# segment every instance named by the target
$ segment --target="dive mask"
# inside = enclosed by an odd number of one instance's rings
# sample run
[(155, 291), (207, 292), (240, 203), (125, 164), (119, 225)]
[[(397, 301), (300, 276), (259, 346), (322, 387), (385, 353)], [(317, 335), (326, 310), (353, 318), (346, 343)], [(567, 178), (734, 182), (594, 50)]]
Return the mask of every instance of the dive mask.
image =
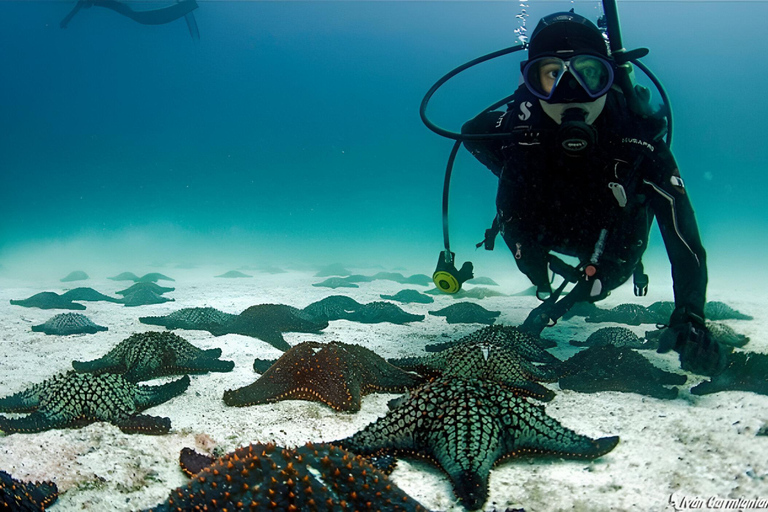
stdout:
[[(554, 56), (543, 56), (521, 63), (524, 82), (531, 93), (540, 99), (551, 103), (582, 102), (592, 101), (606, 94), (613, 84), (614, 80), (614, 71), (611, 62), (601, 57), (587, 54), (575, 55), (567, 60)], [(564, 83), (563, 77), (567, 77)]]

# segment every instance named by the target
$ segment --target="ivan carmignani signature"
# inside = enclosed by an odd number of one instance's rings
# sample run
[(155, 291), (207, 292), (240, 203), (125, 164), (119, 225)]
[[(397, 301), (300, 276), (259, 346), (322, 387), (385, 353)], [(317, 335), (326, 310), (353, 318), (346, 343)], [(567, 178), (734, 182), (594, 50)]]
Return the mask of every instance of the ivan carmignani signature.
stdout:
[(686, 496), (671, 494), (669, 498), (669, 503), (676, 511), (689, 510), (705, 510), (709, 509), (718, 510), (753, 510), (768, 509), (768, 498), (724, 498), (716, 496), (705, 497), (691, 496)]

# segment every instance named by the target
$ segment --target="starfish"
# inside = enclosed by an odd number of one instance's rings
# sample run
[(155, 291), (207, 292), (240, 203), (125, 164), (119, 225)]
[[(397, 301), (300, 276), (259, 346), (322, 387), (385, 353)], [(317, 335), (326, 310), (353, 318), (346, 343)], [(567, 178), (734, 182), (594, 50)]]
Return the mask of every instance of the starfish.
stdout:
[(200, 468), (188, 485), (172, 491), (166, 502), (145, 512), (174, 512), (180, 510), (277, 510), (289, 512), (331, 510), (335, 511), (376, 510), (384, 512), (419, 512), (427, 510), (390, 481), (387, 475), (362, 458), (332, 444), (309, 444), (289, 450), (272, 444), (253, 444), (240, 448), (218, 459), (195, 453), (188, 449), (181, 450), (180, 463), (185, 472)]
[(233, 270), (220, 275), (214, 277), (221, 278), (245, 278), (254, 277), (251, 275), (249, 275), (239, 271)]
[(434, 299), (432, 297), (423, 294), (416, 290), (410, 289), (405, 289), (398, 292), (394, 295), (381, 294), (380, 296), (382, 299), (395, 301), (405, 303), (433, 303)]
[(231, 371), (235, 364), (231, 361), (223, 361), (218, 359), (221, 355), (221, 349), (202, 350), (189, 343), (183, 338), (171, 332), (148, 331), (141, 333), (135, 333), (121, 342), (107, 354), (98, 359), (85, 362), (73, 361), (72, 365), (77, 372), (102, 373), (121, 373), (127, 381), (134, 382), (148, 380), (161, 376), (191, 373), (224, 372)]
[[(552, 391), (541, 385), (536, 381), (555, 382), (560, 378), (556, 366), (560, 361), (539, 347), (538, 342), (531, 336), (512, 327), (491, 326), (480, 329), (462, 338), (444, 350), (430, 356), (398, 359), (389, 359), (390, 363), (407, 370), (415, 371), (428, 377), (442, 376), (487, 379), (518, 389), (523, 395), (549, 402), (556, 395)], [(525, 356), (530, 355), (537, 361), (544, 359), (553, 364), (548, 366), (536, 366)]]
[(121, 295), (128, 295), (141, 290), (149, 290), (159, 295), (167, 292), (171, 292), (176, 289), (172, 287), (163, 287), (155, 283), (149, 282), (143, 283), (136, 283), (133, 285), (126, 289), (115, 292), (116, 294)]
[(389, 322), (395, 324), (403, 324), (422, 320), (426, 317), (422, 315), (408, 313), (396, 305), (388, 302), (379, 301), (375, 301), (370, 303), (364, 304), (355, 311), (348, 314), (345, 319), (366, 324)]
[(137, 275), (131, 272), (123, 272), (118, 275), (112, 277), (108, 277), (108, 279), (116, 281), (132, 281), (136, 282), (140, 279)]
[(656, 349), (659, 343), (653, 343), (645, 339), (638, 337), (634, 332), (627, 328), (623, 327), (605, 327), (599, 329), (591, 334), (586, 341), (570, 340), (570, 344), (574, 346), (583, 347), (606, 345), (610, 344), (619, 347), (626, 347), (634, 349)]
[(317, 283), (312, 284), (312, 286), (317, 287), (325, 287), (335, 289), (340, 287), (349, 288), (359, 288), (359, 286), (349, 281), (344, 278), (334, 277), (330, 277), (324, 281)]
[(162, 326), (170, 329), (205, 330), (216, 336), (222, 335), (227, 333), (228, 325), (238, 316), (233, 314), (223, 312), (217, 309), (210, 307), (204, 307), (202, 308), (184, 308), (164, 316), (159, 316), (139, 317), (139, 321), (145, 324)]
[(50, 481), (38, 482), (23, 482), (15, 479), (9, 474), (0, 470), (0, 509), (10, 511), (29, 512), (44, 511), (46, 507), (54, 503), (58, 497), (58, 489), (55, 483)]
[[(586, 302), (577, 302), (574, 306), (569, 309), (562, 317), (563, 320), (568, 320), (576, 316), (587, 317), (591, 315), (600, 310), (594, 303)], [(531, 295), (536, 296), (536, 287), (531, 287), (532, 291)]]
[(484, 285), (499, 286), (499, 284), (489, 277), (478, 276), (480, 277), (474, 277), (466, 282), (475, 285)]
[(728, 355), (728, 362), (724, 371), (708, 380), (701, 383), (691, 389), (691, 394), (701, 395), (725, 391), (748, 391), (768, 396), (768, 354), (749, 352), (734, 352)]
[(723, 302), (717, 301), (711, 301), (706, 303), (704, 312), (706, 317), (711, 320), (725, 320), (729, 319), (748, 320), (753, 320), (752, 316), (741, 313)]
[(493, 324), (500, 313), (499, 311), (490, 311), (477, 304), (470, 302), (461, 302), (436, 311), (429, 311), (429, 315), (440, 316), (445, 316), (447, 322), (451, 324), (456, 323), (474, 323)]
[(146, 305), (165, 303), (165, 302), (174, 301), (175, 299), (165, 297), (149, 289), (140, 289), (130, 293), (126, 293), (122, 301), (126, 307), (134, 307)]
[(261, 304), (249, 307), (235, 318), (227, 327), (227, 332), (258, 338), (283, 351), (290, 349), (290, 345), (285, 340), (282, 335), (283, 332), (299, 332), (318, 333), (328, 326), (328, 321), (322, 318), (317, 318), (296, 308), (280, 304)]
[(519, 352), (524, 357), (530, 361), (545, 363), (559, 363), (561, 361), (546, 351), (546, 349), (557, 347), (557, 343), (551, 340), (545, 339), (535, 335), (521, 331), (517, 327), (500, 325), (495, 325), (482, 328), (458, 340), (424, 345), (425, 352), (440, 352), (487, 332), (490, 337), (497, 330), (510, 333), (510, 337), (515, 341), (515, 350)]
[(649, 313), (647, 309), (642, 305), (629, 303), (631, 304), (620, 304), (611, 309), (607, 310), (596, 308), (594, 312), (585, 318), (585, 321), (589, 323), (612, 322), (622, 323), (630, 325), (639, 325), (643, 323), (656, 323), (656, 316)]
[(70, 282), (75, 281), (86, 280), (90, 277), (83, 271), (74, 271), (69, 274), (60, 280), (62, 282)]
[(431, 285), (433, 281), (431, 277), (424, 274), (414, 274), (402, 280), (402, 284), (411, 284), (425, 286)]
[(62, 313), (51, 318), (44, 323), (39, 325), (32, 326), (31, 330), (34, 332), (42, 332), (49, 335), (93, 334), (102, 331), (107, 331), (109, 328), (98, 325), (94, 323), (84, 315), (77, 313)]
[(223, 399), (226, 404), (232, 406), (245, 406), (275, 402), (287, 399), (297, 399), (319, 401), (338, 411), (355, 412), (360, 410), (361, 397), (372, 392), (402, 392), (423, 382), (421, 378), (395, 367), (373, 352), (361, 346), (336, 342), (326, 344), (315, 342), (303, 342), (290, 349), (253, 383), (242, 388), (225, 391)]
[(141, 277), (136, 279), (136, 282), (156, 282), (159, 280), (175, 281), (175, 279), (169, 277), (157, 272), (151, 272), (153, 273), (148, 273)]
[(618, 444), (618, 436), (593, 439), (578, 434), (546, 415), (543, 407), (533, 404), (513, 390), (491, 381), (449, 377), (433, 381), (411, 392), (409, 397), (386, 415), (352, 436), (337, 442), (344, 448), (362, 455), (384, 453), (412, 455), (427, 458), (441, 467), (449, 476), (457, 496), (465, 507), (471, 510), (480, 508), (487, 499), (489, 472), (494, 465), (506, 459), (528, 454), (551, 455), (559, 457), (593, 459), (608, 453)]
[(127, 433), (165, 434), (170, 430), (170, 419), (137, 414), (142, 410), (158, 405), (184, 392), (190, 384), (189, 376), (158, 386), (139, 386), (124, 379), (121, 375), (113, 374), (96, 375), (81, 374), (72, 371), (53, 377), (26, 390), (0, 400), (0, 412), (32, 412), (28, 417), (12, 419), (0, 416), (0, 430), (9, 433), (33, 433), (51, 429), (82, 426), (98, 421), (108, 421)]
[(116, 303), (120, 302), (120, 299), (108, 296), (99, 292), (92, 288), (86, 287), (78, 287), (61, 294), (61, 297), (71, 301), (104, 301)]
[[(721, 345), (733, 347), (742, 347), (748, 343), (750, 338), (744, 335), (738, 333), (731, 327), (721, 322), (706, 320), (705, 325), (714, 339)], [(645, 336), (648, 341), (648, 348), (658, 348), (660, 339), (666, 331), (666, 328), (646, 331)]]
[(11, 299), (9, 304), (25, 307), (29, 307), (43, 309), (56, 309), (79, 310), (85, 310), (86, 306), (74, 302), (61, 296), (54, 292), (40, 292), (26, 299), (16, 300)]
[(560, 379), (560, 388), (587, 393), (603, 391), (615, 391), (637, 393), (662, 399), (675, 399), (678, 394), (678, 388), (666, 388), (665, 385), (679, 385), (686, 382), (687, 376), (664, 371), (654, 366), (643, 356), (627, 347), (619, 348), (611, 344), (592, 347), (577, 354), (565, 361), (565, 366), (570, 369), (565, 376)]
[(362, 304), (349, 297), (340, 295), (333, 295), (324, 298), (309, 305), (303, 309), (304, 312), (314, 317), (330, 320), (346, 319), (349, 313), (351, 313), (362, 307)]

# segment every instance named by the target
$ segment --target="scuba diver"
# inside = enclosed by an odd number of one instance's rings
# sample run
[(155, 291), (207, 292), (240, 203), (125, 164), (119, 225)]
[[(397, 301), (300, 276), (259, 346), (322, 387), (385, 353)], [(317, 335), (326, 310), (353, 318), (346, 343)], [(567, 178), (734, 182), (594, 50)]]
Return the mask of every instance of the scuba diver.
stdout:
[[(647, 100), (645, 109), (631, 108), (621, 88), (614, 83), (617, 64), (601, 31), (589, 20), (571, 11), (552, 14), (541, 19), (531, 36), (527, 60), (521, 64), (522, 82), (504, 111), (486, 111), (463, 125), (462, 134), (510, 133), (509, 138), (467, 139), (462, 144), (499, 178), (496, 217), (484, 240), (488, 249), (499, 232), (513, 254), (519, 270), (530, 279), (542, 304), (529, 315), (522, 328), (537, 335), (579, 302), (596, 302), (634, 275), (635, 295), (646, 295), (648, 282), (641, 262), (654, 216), (657, 220), (671, 264), (676, 305), (659, 351), (677, 350), (683, 369), (708, 375), (723, 369), (726, 353), (703, 325), (707, 278), (706, 254), (701, 242), (692, 206), (671, 150), (664, 140), (667, 125), (663, 114), (652, 113)], [(564, 284), (553, 291), (549, 271), (562, 275)], [(578, 258), (578, 266), (570, 266), (551, 252)], [(566, 296), (559, 297), (568, 282), (576, 284)]]
[(141, 24), (150, 25), (157, 25), (169, 23), (179, 18), (185, 17), (191, 37), (196, 40), (200, 39), (199, 30), (192, 11), (198, 7), (196, 0), (179, 0), (168, 6), (150, 10), (134, 10), (125, 3), (115, 0), (79, 0), (76, 4), (60, 23), (61, 29), (66, 28), (74, 16), (83, 8), (89, 8), (93, 6), (108, 8)]

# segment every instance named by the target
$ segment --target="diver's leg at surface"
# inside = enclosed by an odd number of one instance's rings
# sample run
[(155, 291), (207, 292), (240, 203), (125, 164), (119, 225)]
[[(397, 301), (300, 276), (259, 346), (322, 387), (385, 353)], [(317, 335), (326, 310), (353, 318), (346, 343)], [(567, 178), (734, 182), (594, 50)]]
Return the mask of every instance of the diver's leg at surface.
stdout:
[(84, 7), (88, 0), (79, 0), (70, 12), (64, 17), (60, 23), (60, 28), (64, 29), (72, 19), (79, 11), (80, 9)]
[(200, 41), (200, 35), (198, 27), (193, 12), (191, 12), (187, 14), (186, 13), (185, 18), (190, 34), (193, 40)]
[(119, 13), (141, 24), (152, 25), (156, 25), (168, 23), (184, 16), (191, 12), (198, 7), (196, 0), (184, 0), (166, 7), (158, 9), (141, 11), (135, 11), (125, 4), (114, 0), (92, 0), (93, 5), (107, 8)]

